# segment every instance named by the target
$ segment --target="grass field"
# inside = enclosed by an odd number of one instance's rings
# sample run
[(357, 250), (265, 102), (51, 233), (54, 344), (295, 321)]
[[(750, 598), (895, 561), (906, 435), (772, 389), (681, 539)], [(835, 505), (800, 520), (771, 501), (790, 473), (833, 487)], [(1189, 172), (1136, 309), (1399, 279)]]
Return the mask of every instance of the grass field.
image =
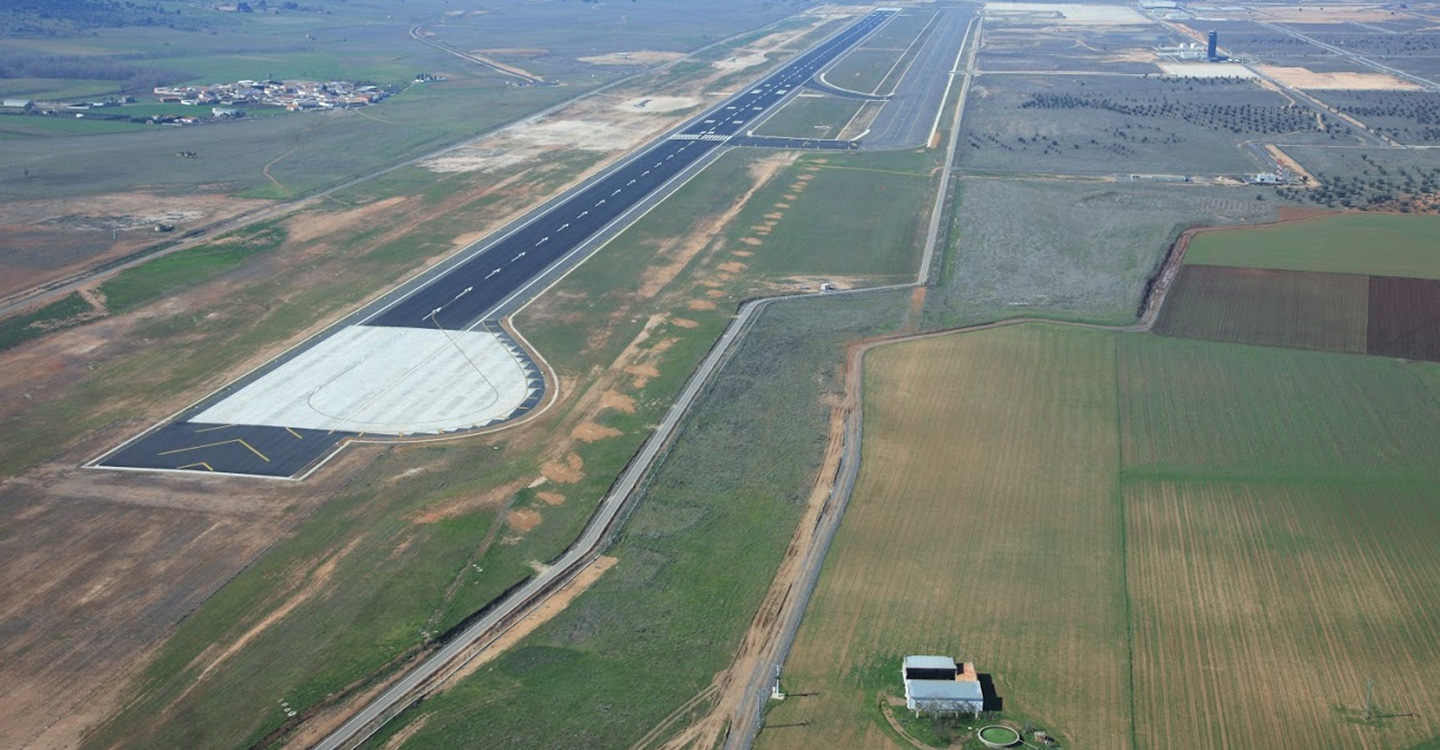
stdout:
[(1396, 215), (1346, 214), (1305, 221), (1233, 231), (1200, 233), (1192, 241), (1186, 256), (1186, 263), (1423, 278), (1440, 279), (1440, 217)]
[[(1377, 358), (1029, 324), (878, 348), (867, 358), (865, 460), (857, 487), (786, 667), (785, 686), (793, 697), (771, 709), (760, 748), (900, 747), (874, 706), (876, 690), (898, 691), (897, 660), (906, 653), (953, 653), (992, 673), (1007, 714), (1054, 732), (1068, 748), (1425, 748), (1440, 735), (1440, 692), (1427, 677), (1440, 657), (1440, 561), (1431, 532), (1440, 517), (1440, 474), (1433, 435), (1440, 429), (1440, 366)], [(1375, 678), (1377, 718), (1363, 717), (1366, 678)]]
[(817, 138), (836, 138), (865, 103), (861, 101), (824, 95), (818, 96), (798, 96), (785, 105), (781, 110), (764, 121), (755, 132), (760, 135), (766, 135)]
[[(904, 151), (850, 154), (806, 155), (783, 170), (747, 204), (730, 232), (731, 242), (751, 255), (745, 258), (751, 273), (763, 273), (774, 277), (828, 275), (851, 277), (858, 283), (896, 282), (912, 278), (923, 248), (925, 220), (929, 207), (926, 197), (934, 191), (936, 154)], [(902, 206), (903, 210), (874, 212), (875, 205)]]
[(970, 178), (960, 181), (949, 211), (951, 227), (935, 263), (940, 277), (926, 299), (926, 327), (949, 327), (971, 319), (993, 320), (1030, 315), (1123, 324), (1134, 321), (1149, 279), (1181, 232), (1191, 226), (1270, 219), (1274, 212), (1271, 203), (1251, 200), (1230, 190), (1193, 187)]
[(1154, 330), (1165, 335), (1265, 345), (1362, 353), (1366, 351), (1370, 279), (1361, 275), (1315, 273), (1200, 265), (1184, 265), (1168, 294)]
[(614, 568), (566, 609), (493, 663), (388, 725), (379, 740), (405, 732), (404, 748), (529, 747), (582, 750), (627, 747), (703, 688), (727, 665), (763, 595), (789, 539), (825, 447), (826, 397), (842, 387), (836, 376), (845, 340), (898, 330), (905, 294), (889, 292), (848, 299), (814, 298), (767, 309), (683, 427), (674, 450), (665, 458), (616, 544), (605, 553), (619, 559)]

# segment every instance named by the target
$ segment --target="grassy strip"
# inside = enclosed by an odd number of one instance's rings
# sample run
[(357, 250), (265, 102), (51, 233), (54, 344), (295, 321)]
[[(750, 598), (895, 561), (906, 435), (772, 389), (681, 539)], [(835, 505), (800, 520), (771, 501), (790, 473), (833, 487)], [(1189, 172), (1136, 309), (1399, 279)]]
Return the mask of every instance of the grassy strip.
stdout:
[[(475, 441), (440, 446), (408, 448), (382, 458), (256, 564), (220, 591), (180, 627), (145, 674), (136, 701), (92, 738), (97, 747), (247, 747), (280, 727), (287, 718), (274, 707), (281, 698), (302, 710), (347, 686), (371, 679), (378, 668), (413, 651), (426, 637), (449, 628), (475, 609), (463, 603), (488, 601), (531, 572), (526, 562), (553, 552), (548, 540), (506, 547), (517, 560), (476, 556), (507, 495), (495, 491), (537, 471), (538, 449)], [(278, 291), (273, 284), (251, 286), (219, 304), (225, 312), (201, 310), (175, 318), (161, 318), (138, 333), (162, 341), (199, 336), (213, 357), (177, 357), (175, 345), (163, 345), (105, 369), (90, 388), (101, 405), (112, 400), (114, 392), (149, 394), (166, 386), (182, 392), (224, 365), (354, 303), (372, 292), (377, 278), (394, 278), (418, 259), (448, 250), (455, 235), (495, 209), (497, 195), (456, 208), (448, 221), (432, 222), (361, 255), (296, 264), (289, 271), (298, 278), (336, 263), (345, 269), (347, 283)], [(233, 644), (254, 630), (234, 656), (217, 660), (216, 643)], [(393, 476), (413, 470), (403, 493), (395, 493)], [(578, 500), (570, 514), (581, 520), (589, 511)], [(557, 164), (552, 181), (568, 180), (568, 170)], [(54, 408), (80, 409), (74, 401)], [(366, 236), (386, 228), (354, 231)], [(586, 455), (601, 467), (604, 458)], [(555, 525), (568, 523), (556, 513)], [(459, 181), (451, 189), (470, 189)]]
[(71, 327), (84, 321), (78, 317), (93, 311), (93, 307), (77, 293), (72, 293), (62, 299), (27, 313), (0, 320), (0, 350), (4, 350), (52, 331)]
[(285, 242), (288, 232), (278, 220), (258, 223), (221, 237), (214, 241), (158, 258), (124, 271), (101, 285), (100, 289), (113, 313), (124, 312), (160, 298), (195, 286), (243, 265), (259, 255), (275, 250)]
[(768, 309), (696, 407), (610, 554), (620, 562), (566, 610), (487, 668), (424, 704), (385, 730), (390, 735), (423, 716), (426, 722), (404, 746), (419, 748), (494, 746), (581, 748), (627, 746), (712, 679), (727, 664), (779, 561), (823, 452), (827, 409), (821, 395), (837, 391), (842, 343), (851, 338), (895, 330), (900, 324), (904, 294), (886, 293), (861, 298), (812, 300)]
[[(912, 277), (923, 249), (927, 195), (933, 195), (935, 180), (930, 171), (939, 155), (918, 151), (900, 151), (821, 156), (807, 155), (783, 171), (746, 206), (729, 235), (736, 248), (754, 255), (744, 258), (751, 273), (762, 273), (775, 277), (824, 274), (864, 278), (875, 283), (902, 281)], [(899, 210), (874, 211), (873, 206), (898, 206)]]
[(764, 121), (755, 133), (761, 135), (813, 138), (835, 138), (865, 103), (858, 100), (829, 96), (798, 96), (787, 104), (778, 112)]

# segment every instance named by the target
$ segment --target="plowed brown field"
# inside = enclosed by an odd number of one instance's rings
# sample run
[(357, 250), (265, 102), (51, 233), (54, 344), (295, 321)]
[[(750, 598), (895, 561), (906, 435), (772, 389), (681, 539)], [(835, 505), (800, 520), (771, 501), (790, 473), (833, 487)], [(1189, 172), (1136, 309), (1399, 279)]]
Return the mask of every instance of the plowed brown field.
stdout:
[(1440, 281), (1424, 279), (1385, 277), (1376, 276), (1369, 279), (1369, 301), (1368, 352), (1379, 355), (1440, 362)]
[(1355, 352), (1366, 351), (1366, 327), (1369, 285), (1365, 276), (1201, 265), (1184, 265), (1163, 306), (1155, 330), (1164, 335), (1297, 348)]

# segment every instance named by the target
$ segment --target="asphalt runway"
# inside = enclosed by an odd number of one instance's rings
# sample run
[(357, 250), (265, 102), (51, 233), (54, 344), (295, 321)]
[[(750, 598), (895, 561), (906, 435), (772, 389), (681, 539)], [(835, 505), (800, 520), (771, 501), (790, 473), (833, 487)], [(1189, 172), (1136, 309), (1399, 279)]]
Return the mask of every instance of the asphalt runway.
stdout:
[(901, 80), (887, 103), (873, 121), (864, 142), (866, 149), (894, 149), (926, 146), (937, 113), (943, 104), (942, 99), (967, 26), (974, 13), (974, 9), (957, 7), (936, 10), (942, 15), (928, 39), (923, 42), (910, 68)]
[[(365, 435), (359, 432), (306, 430), (270, 425), (194, 423), (189, 419), (240, 390), (339, 330), (355, 325), (453, 330), (484, 329), (499, 333), (496, 317), (514, 307), (520, 295), (537, 293), (540, 281), (627, 212), (651, 198), (658, 190), (737, 136), (746, 137), (749, 125), (792, 96), (793, 91), (887, 21), (896, 11), (878, 9), (680, 128), (468, 256), (448, 261), (332, 327), (329, 331), (207, 397), (170, 420), (125, 443), (90, 464), (107, 468), (210, 472), (273, 477), (301, 477), (347, 440)], [(506, 418), (514, 418), (540, 403), (543, 394), (536, 392)], [(816, 149), (850, 147), (846, 145), (813, 145)], [(534, 362), (526, 362), (527, 371), (535, 371)]]
[(790, 95), (792, 91), (889, 18), (892, 11), (876, 11), (725, 103), (624, 164), (605, 177), (508, 236), (495, 245), (364, 322), (368, 325), (423, 327), (433, 325), (460, 331), (483, 319), (512, 294), (643, 199), (717, 147), (749, 129), (745, 126)]

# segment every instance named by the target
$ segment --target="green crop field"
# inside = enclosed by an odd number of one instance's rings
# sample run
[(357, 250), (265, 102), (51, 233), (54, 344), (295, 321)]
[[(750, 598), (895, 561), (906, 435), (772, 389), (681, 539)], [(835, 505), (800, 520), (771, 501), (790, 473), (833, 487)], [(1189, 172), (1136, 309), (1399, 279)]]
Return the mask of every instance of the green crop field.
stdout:
[(1201, 265), (1183, 265), (1167, 296), (1154, 330), (1164, 335), (1277, 346), (1362, 353), (1366, 351), (1370, 279), (1364, 275), (1316, 273)]
[(1411, 215), (1345, 214), (1291, 223), (1198, 234), (1193, 239), (1186, 254), (1185, 263), (1199, 264), (1440, 279), (1440, 217)]
[(1223, 477), (1238, 481), (1440, 481), (1435, 435), (1440, 426), (1440, 409), (1413, 372), (1429, 365), (1410, 365), (1391, 359), (1153, 337), (1126, 338), (1120, 353), (1122, 387), (1125, 392), (1126, 473), (1156, 478)]
[[(899, 693), (898, 660), (907, 653), (950, 653), (991, 674), (1007, 715), (1052, 731), (1066, 747), (1211, 748), (1237, 747), (1408, 748), (1440, 736), (1440, 691), (1428, 677), (1440, 657), (1440, 559), (1431, 532), (1440, 519), (1439, 366), (1379, 358), (1028, 324), (882, 347), (866, 358), (865, 464), (782, 678), (793, 697), (771, 708), (760, 748), (902, 747), (876, 708), (877, 692)], [(1364, 717), (1365, 682), (1375, 679), (1375, 717)]]

